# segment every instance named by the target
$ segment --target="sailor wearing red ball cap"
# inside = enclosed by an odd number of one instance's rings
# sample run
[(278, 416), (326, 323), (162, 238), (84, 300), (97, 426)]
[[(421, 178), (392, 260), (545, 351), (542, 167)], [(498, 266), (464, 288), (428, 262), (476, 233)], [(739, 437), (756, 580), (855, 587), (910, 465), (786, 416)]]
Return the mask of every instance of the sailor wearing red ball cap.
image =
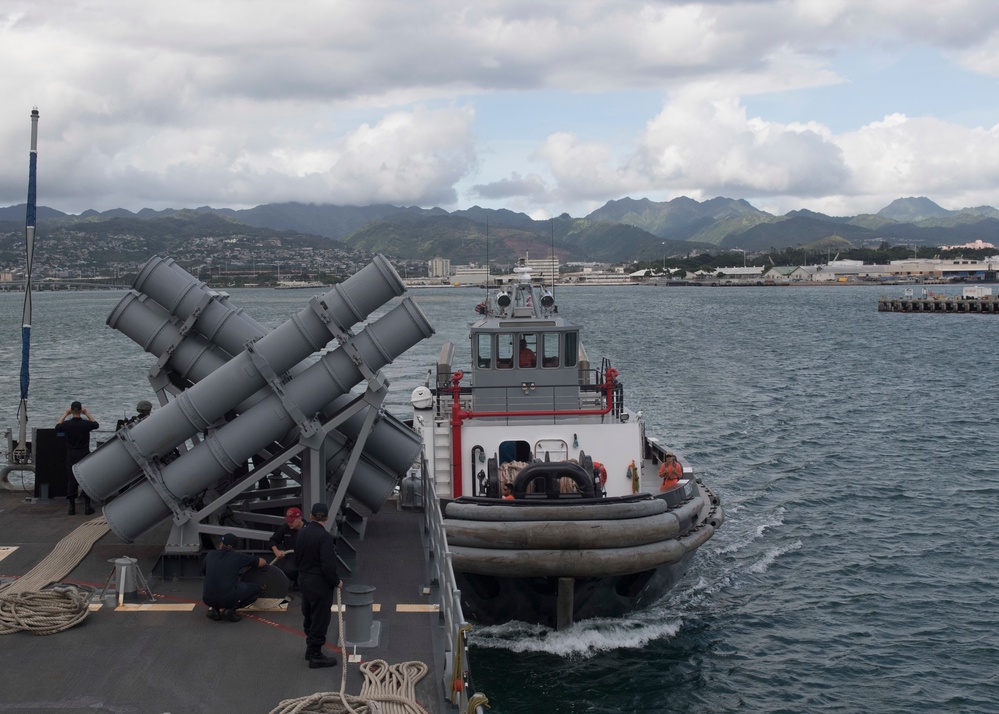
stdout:
[(291, 582), (293, 588), (297, 588), (298, 569), (296, 559), (292, 557), (286, 557), (293, 554), (298, 535), (304, 524), (301, 508), (291, 507), (285, 511), (285, 523), (281, 524), (271, 537), (270, 542), (271, 550), (275, 557), (274, 565), (283, 571)]

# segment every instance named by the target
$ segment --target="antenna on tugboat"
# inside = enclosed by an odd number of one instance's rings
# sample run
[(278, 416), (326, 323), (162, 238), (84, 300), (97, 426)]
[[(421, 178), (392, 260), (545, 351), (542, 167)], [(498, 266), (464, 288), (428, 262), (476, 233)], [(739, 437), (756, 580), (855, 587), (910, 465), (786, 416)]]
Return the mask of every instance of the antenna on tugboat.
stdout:
[(490, 295), (490, 274), (489, 251), (489, 226), (488, 213), (486, 216), (486, 261), (485, 265), (486, 269), (486, 293), (485, 300), (487, 307)]
[(554, 302), (555, 282), (555, 267), (554, 244), (554, 216), (551, 217), (551, 254), (550, 258), (551, 264), (551, 292), (552, 302)]

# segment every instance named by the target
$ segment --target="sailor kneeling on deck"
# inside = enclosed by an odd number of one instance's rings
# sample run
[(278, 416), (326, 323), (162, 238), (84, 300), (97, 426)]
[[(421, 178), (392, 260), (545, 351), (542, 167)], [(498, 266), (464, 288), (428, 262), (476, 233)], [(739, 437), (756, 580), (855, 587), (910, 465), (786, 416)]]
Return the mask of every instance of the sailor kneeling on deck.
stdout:
[(262, 558), (246, 553), (239, 553), (234, 550), (238, 542), (236, 537), (231, 532), (222, 536), (220, 548), (207, 554), (205, 562), (205, 574), (203, 590), (203, 602), (210, 607), (207, 617), (217, 621), (224, 619), (237, 623), (241, 618), (234, 610), (247, 606), (257, 600), (262, 590), (262, 586), (255, 583), (247, 583), (240, 580), (240, 573), (249, 567), (264, 568), (267, 562)]

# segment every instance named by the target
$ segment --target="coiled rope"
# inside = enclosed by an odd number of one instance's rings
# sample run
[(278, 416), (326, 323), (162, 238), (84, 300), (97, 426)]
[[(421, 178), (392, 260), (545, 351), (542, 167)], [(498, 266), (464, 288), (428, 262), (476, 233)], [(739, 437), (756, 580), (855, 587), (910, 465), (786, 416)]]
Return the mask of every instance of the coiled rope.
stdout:
[[(346, 695), (346, 661), (342, 661), (340, 690), (336, 692), (320, 692), (305, 697), (283, 700), (269, 714), (360, 714), (426, 714), (426, 710), (416, 701), (415, 686), (428, 672), (428, 666), (424, 662), (412, 661), (391, 665), (383, 660), (374, 660), (360, 664), (360, 670), (364, 678), (360, 696)], [(339, 644), (341, 653), (346, 653), (341, 592), (337, 587), (337, 618), (339, 630)]]
[(82, 524), (58, 543), (53, 551), (22, 577), (0, 588), (0, 634), (26, 631), (40, 635), (53, 634), (74, 626), (86, 618), (89, 611), (90, 592), (71, 586), (62, 586), (45, 590), (48, 585), (58, 582), (72, 571), (86, 556), (96, 542), (110, 530), (102, 516)]
[(89, 602), (92, 593), (70, 586), (41, 591), (0, 595), (0, 634), (9, 634), (20, 631), (27, 631), (37, 635), (50, 635), (74, 626), (86, 618), (89, 611)]

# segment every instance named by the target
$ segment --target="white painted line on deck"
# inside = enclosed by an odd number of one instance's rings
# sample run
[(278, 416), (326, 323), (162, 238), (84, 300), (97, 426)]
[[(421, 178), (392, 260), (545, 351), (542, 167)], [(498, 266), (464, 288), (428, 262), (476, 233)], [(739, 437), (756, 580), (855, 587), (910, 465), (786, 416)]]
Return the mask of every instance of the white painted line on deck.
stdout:
[(0, 561), (12, 553), (17, 550), (18, 546), (0, 546)]

